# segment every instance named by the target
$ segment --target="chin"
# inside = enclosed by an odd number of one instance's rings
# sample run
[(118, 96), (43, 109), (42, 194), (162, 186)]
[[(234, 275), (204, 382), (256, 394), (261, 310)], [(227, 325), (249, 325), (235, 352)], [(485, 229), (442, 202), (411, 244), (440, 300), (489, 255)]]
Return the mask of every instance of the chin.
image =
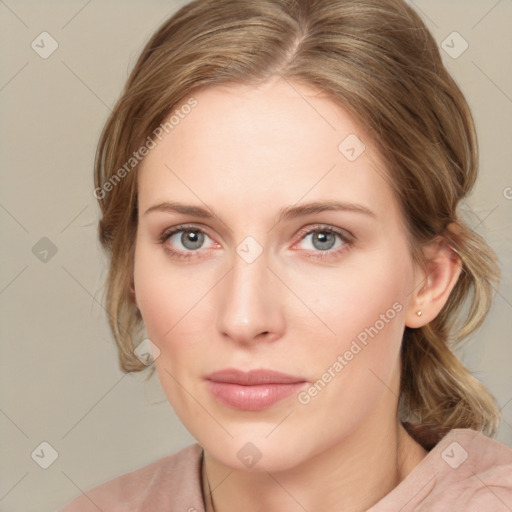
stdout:
[(291, 469), (305, 461), (308, 457), (309, 452), (314, 453), (314, 447), (309, 447), (304, 439), (294, 439), (289, 436), (277, 436), (273, 439), (267, 434), (271, 429), (265, 428), (265, 435), (253, 429), (248, 429), (230, 437), (225, 432), (214, 437), (209, 433), (191, 433), (208, 454), (222, 464), (236, 471), (253, 472), (277, 472)]
[(272, 446), (271, 443), (264, 446), (249, 441), (241, 444), (237, 443), (230, 443), (229, 449), (219, 449), (219, 446), (212, 445), (210, 450), (208, 445), (203, 445), (204, 449), (213, 457), (225, 466), (237, 471), (241, 471), (250, 473), (267, 472), (276, 472), (285, 471), (293, 468), (301, 463), (300, 454), (297, 448), (292, 445), (285, 446)]

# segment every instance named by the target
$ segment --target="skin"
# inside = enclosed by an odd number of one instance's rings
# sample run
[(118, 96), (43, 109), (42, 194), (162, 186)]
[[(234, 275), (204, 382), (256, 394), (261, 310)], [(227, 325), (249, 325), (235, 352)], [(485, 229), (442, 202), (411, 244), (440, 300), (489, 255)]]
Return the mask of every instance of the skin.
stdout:
[[(441, 243), (424, 248), (430, 263), (423, 269), (411, 257), (404, 220), (385, 169), (374, 146), (357, 122), (333, 101), (307, 86), (276, 79), (259, 88), (236, 85), (217, 86), (194, 92), (198, 105), (144, 158), (138, 179), (139, 212), (134, 271), (135, 296), (149, 337), (161, 352), (155, 363), (160, 382), (174, 411), (205, 451), (205, 465), (216, 511), (326, 510), (363, 511), (390, 492), (425, 457), (426, 451), (407, 434), (397, 419), (400, 370), (400, 348), (404, 326), (419, 327), (436, 317), (458, 277), (459, 264)], [(262, 411), (241, 411), (218, 402), (208, 391), (204, 378), (208, 373), (229, 367), (246, 370), (264, 368), (304, 377), (306, 390), (326, 372), (364, 329), (372, 325), (395, 304), (402, 309), (304, 406), (295, 394)], [(277, 222), (281, 208), (330, 199), (368, 208), (373, 214), (350, 211), (325, 211)], [(161, 233), (184, 222), (206, 233), (203, 244), (195, 250), (183, 245), (182, 231), (162, 243)], [(208, 208), (215, 215), (208, 219), (189, 214), (147, 209), (171, 201)], [(348, 134), (355, 134), (367, 147), (355, 161), (349, 161), (337, 148)], [(326, 250), (312, 239), (327, 226), (350, 232), (345, 241), (335, 235), (334, 247)], [(248, 235), (254, 238), (264, 252), (249, 264), (235, 250)], [(246, 467), (236, 454), (250, 441), (262, 455), (253, 468)], [(171, 254), (166, 248), (192, 257), (182, 260)]]

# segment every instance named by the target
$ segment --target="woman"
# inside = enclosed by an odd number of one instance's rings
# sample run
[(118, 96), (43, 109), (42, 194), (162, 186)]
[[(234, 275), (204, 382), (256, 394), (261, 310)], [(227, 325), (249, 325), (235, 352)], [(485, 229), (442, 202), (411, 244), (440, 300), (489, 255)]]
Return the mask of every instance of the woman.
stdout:
[(415, 12), (399, 0), (226, 0), (190, 2), (162, 25), (146, 45), (102, 134), (97, 153), (95, 194), (103, 211), (98, 234), (110, 257), (107, 304), (123, 371), (138, 371), (153, 362), (169, 402), (198, 443), (82, 494), (61, 510), (317, 511), (508, 510), (512, 509), (512, 450), (489, 438), (496, 432), (500, 413), (492, 396), (457, 359), (449, 347), (479, 326), (487, 313), (498, 272), (492, 250), (458, 218), (457, 205), (471, 190), (477, 175), (477, 148), (472, 117), (462, 94), (443, 66), (435, 41)]

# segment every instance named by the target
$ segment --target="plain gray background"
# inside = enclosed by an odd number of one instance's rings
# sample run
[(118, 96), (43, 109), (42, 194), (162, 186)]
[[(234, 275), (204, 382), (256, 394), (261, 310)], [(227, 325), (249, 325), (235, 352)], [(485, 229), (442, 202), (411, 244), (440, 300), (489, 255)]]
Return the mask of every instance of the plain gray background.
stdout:
[[(178, 450), (194, 441), (175, 416), (165, 398), (156, 376), (146, 383), (139, 374), (126, 375), (119, 371), (116, 352), (102, 305), (106, 261), (96, 240), (98, 209), (93, 194), (92, 167), (95, 148), (102, 127), (144, 43), (156, 28), (184, 2), (172, 1), (52, 1), (0, 0), (1, 73), (0, 82), (1, 177), (0, 218), (3, 246), (0, 279), (1, 334), (0, 433), (0, 510), (12, 512), (49, 511), (61, 506), (80, 492)], [(483, 234), (500, 256), (503, 277), (492, 312), (485, 323), (459, 353), (466, 365), (492, 390), (502, 407), (503, 421), (497, 439), (512, 447), (512, 390), (510, 328), (512, 309), (511, 263), (512, 155), (512, 2), (508, 0), (419, 0), (410, 3), (421, 13), (442, 49), (443, 59), (467, 97), (476, 120), (481, 152), (481, 174), (474, 194), (468, 202), (477, 214), (469, 218), (470, 227)], [(59, 47), (45, 59), (39, 54), (52, 48), (50, 38), (38, 52), (30, 46), (42, 32), (48, 32)], [(53, 453), (43, 442), (49, 443), (58, 456), (46, 470), (39, 466)]]

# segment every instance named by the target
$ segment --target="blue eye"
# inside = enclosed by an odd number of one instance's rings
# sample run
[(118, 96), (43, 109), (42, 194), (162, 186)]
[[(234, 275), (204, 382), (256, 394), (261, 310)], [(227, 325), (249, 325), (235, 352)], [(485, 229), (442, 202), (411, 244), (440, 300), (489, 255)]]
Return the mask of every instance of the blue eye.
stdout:
[(328, 231), (325, 230), (321, 231), (313, 231), (306, 235), (303, 240), (305, 240), (309, 237), (311, 237), (311, 244), (314, 248), (322, 251), (331, 249), (335, 246), (337, 239), (341, 238), (338, 234)]
[[(160, 238), (160, 243), (165, 244), (165, 249), (173, 255), (179, 258), (184, 259), (191, 257), (193, 253), (202, 248), (206, 238), (210, 238), (203, 230), (194, 226), (177, 226), (165, 231)], [(173, 247), (177, 247), (177, 249), (171, 248)]]
[(205, 239), (206, 234), (197, 230), (181, 230), (174, 234), (168, 238), (172, 238), (181, 232), (181, 236), (177, 237), (182, 246), (189, 250), (196, 251), (194, 250), (200, 249)]
[[(307, 254), (305, 256), (309, 258), (325, 259), (326, 258), (333, 258), (346, 251), (352, 246), (354, 239), (353, 235), (341, 229), (330, 226), (316, 226), (312, 229), (304, 230), (299, 234), (300, 238), (298, 243), (307, 242), (308, 247), (303, 248)], [(185, 260), (199, 255), (201, 249), (211, 248), (215, 245), (213, 241), (203, 229), (193, 225), (179, 225), (164, 231), (160, 237), (160, 242), (171, 256), (176, 258)], [(204, 245), (207, 240), (211, 241), (209, 246)]]
[(303, 233), (300, 242), (309, 241), (306, 250), (314, 252), (309, 257), (323, 259), (321, 258), (333, 257), (346, 250), (353, 244), (353, 238), (348, 232), (329, 226), (318, 226)]

